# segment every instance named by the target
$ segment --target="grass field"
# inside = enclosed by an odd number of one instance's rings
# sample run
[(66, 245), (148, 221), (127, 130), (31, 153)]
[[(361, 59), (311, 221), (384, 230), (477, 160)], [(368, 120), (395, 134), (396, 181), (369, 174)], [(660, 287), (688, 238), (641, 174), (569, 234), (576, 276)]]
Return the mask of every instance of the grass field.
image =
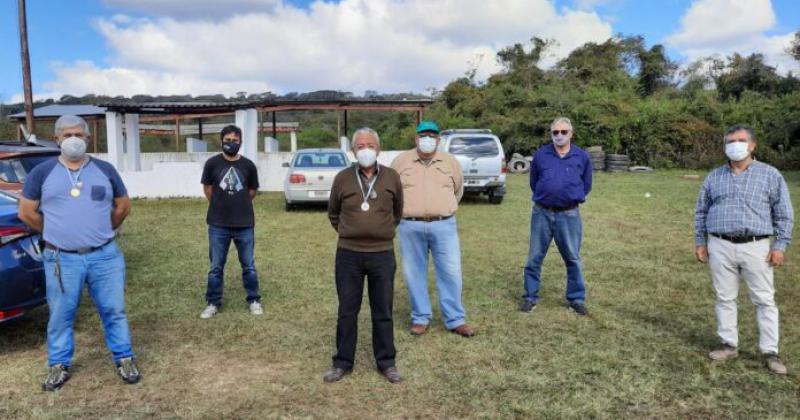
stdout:
[[(126, 386), (116, 377), (103, 341), (100, 322), (86, 295), (76, 325), (76, 350), (72, 380), (58, 393), (41, 392), (46, 363), (45, 330), (48, 310), (41, 307), (19, 322), (0, 326), (0, 418), (192, 417), (197, 418), (681, 418), (796, 418), (800, 416), (800, 257), (790, 248), (786, 264), (776, 275), (781, 322), (781, 350), (790, 372), (785, 378), (770, 375), (757, 354), (754, 312), (744, 288), (740, 294), (740, 358), (720, 364), (709, 363), (705, 353), (716, 343), (712, 291), (707, 267), (694, 261), (692, 229), (693, 204), (701, 181), (681, 180), (682, 171), (647, 174), (598, 174), (589, 202), (582, 208), (585, 232), (583, 250), (590, 317), (578, 317), (566, 309), (563, 296), (566, 274), (553, 247), (543, 270), (543, 300), (531, 315), (517, 311), (528, 238), (530, 206), (526, 176), (509, 176), (509, 195), (500, 207), (481, 200), (466, 200), (458, 212), (464, 266), (464, 300), (469, 321), (478, 331), (473, 339), (464, 339), (444, 330), (437, 308), (430, 332), (419, 339), (408, 335), (409, 307), (401, 273), (395, 279), (395, 326), (398, 366), (406, 382), (392, 386), (376, 373), (372, 359), (368, 306), (362, 308), (356, 367), (353, 374), (332, 386), (320, 380), (334, 350), (336, 299), (333, 277), (335, 235), (321, 209), (284, 213), (281, 193), (260, 194), (257, 199), (256, 261), (262, 285), (266, 314), (255, 318), (247, 312), (234, 254), (226, 271), (226, 306), (213, 320), (201, 321), (207, 264), (206, 204), (199, 200), (136, 201), (120, 242), (127, 257), (128, 277), (126, 300), (134, 341), (144, 379), (140, 385)], [(800, 208), (800, 173), (787, 174), (796, 209)]]

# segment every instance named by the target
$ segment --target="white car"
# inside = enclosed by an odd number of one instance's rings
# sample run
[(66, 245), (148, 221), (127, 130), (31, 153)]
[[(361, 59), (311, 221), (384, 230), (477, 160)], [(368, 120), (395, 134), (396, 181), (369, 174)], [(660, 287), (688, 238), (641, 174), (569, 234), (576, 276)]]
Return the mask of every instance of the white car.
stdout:
[(348, 157), (341, 149), (301, 149), (296, 152), (291, 162), (284, 163), (283, 166), (289, 168), (284, 184), (285, 206), (286, 211), (292, 211), (298, 204), (311, 203), (328, 203), (333, 180), (337, 173), (352, 165)]
[(464, 179), (464, 190), (466, 194), (486, 194), (491, 204), (500, 204), (506, 192), (506, 160), (502, 145), (498, 137), (488, 129), (451, 129), (440, 132), (441, 140), (439, 149), (448, 152), (457, 158), (462, 168)]

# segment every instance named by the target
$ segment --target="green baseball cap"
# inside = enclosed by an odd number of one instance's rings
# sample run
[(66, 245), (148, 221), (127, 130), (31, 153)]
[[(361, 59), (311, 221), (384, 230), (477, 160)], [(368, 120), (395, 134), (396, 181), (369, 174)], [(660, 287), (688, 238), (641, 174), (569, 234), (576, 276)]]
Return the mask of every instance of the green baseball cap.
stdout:
[(425, 132), (434, 132), (438, 134), (439, 132), (439, 128), (438, 126), (435, 122), (427, 120), (425, 121), (421, 121), (416, 128), (416, 132), (418, 133)]

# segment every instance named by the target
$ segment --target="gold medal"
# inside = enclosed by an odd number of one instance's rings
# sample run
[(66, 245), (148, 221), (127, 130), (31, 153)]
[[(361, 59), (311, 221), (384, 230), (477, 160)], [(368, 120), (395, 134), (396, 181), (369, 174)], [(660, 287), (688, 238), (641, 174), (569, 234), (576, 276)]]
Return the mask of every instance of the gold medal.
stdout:
[(70, 195), (75, 198), (79, 197), (80, 195), (80, 190), (77, 188), (72, 188), (70, 192)]

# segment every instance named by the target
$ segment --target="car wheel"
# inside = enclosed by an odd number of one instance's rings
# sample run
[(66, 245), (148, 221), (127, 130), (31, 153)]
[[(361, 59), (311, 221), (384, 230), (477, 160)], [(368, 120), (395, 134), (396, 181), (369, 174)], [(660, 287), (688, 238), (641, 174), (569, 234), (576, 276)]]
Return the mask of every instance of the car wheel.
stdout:
[(295, 205), (290, 203), (287, 201), (285, 201), (285, 210), (286, 212), (290, 212), (294, 210), (295, 209)]
[(490, 193), (488, 197), (489, 202), (492, 204), (501, 204), (501, 203), (503, 200), (504, 196), (500, 195), (495, 195), (491, 193)]

